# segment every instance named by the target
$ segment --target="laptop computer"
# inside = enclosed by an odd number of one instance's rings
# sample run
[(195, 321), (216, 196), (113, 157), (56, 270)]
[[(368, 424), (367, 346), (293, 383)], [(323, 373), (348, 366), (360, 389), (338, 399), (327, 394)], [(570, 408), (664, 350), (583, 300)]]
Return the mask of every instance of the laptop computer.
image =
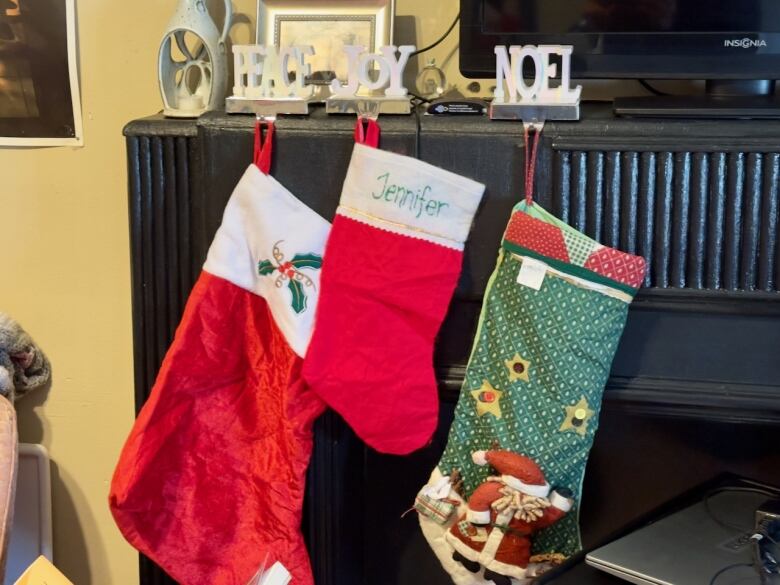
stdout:
[(716, 585), (748, 585), (760, 583), (759, 575), (754, 566), (753, 542), (750, 537), (754, 532), (754, 512), (767, 498), (767, 493), (758, 493), (744, 489), (727, 487), (711, 493), (701, 501), (652, 523), (593, 551), (586, 556), (586, 562), (596, 568), (638, 585), (709, 585), (713, 577), (724, 567), (741, 563), (749, 566), (731, 568), (717, 577)]

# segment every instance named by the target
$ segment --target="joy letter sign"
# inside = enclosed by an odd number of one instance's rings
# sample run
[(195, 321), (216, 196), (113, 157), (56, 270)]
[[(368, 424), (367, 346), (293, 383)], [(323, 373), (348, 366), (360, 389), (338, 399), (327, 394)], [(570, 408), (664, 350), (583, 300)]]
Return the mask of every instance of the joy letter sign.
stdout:
[[(390, 45), (381, 47), (379, 54), (371, 54), (366, 52), (366, 48), (362, 46), (345, 46), (343, 51), (347, 54), (348, 66), (348, 76), (347, 83), (343, 84), (337, 80), (332, 80), (331, 89), (334, 95), (341, 97), (351, 97), (357, 95), (361, 88), (372, 91), (384, 88), (384, 94), (389, 97), (407, 97), (407, 88), (402, 85), (402, 76), (410, 55), (415, 50), (415, 46), (405, 45), (398, 47)], [(372, 68), (375, 74), (372, 80)], [(396, 58), (396, 51), (401, 54)]]

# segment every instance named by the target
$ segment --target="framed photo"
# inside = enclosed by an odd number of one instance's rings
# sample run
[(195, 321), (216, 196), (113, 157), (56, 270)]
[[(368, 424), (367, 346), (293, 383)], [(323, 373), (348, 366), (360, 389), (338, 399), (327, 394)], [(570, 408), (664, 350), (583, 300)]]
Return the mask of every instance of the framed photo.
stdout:
[(34, 146), (83, 145), (83, 139), (76, 53), (76, 37), (74, 0), (0, 0), (0, 146)]
[(316, 54), (309, 59), (312, 69), (311, 83), (327, 83), (334, 78), (344, 81), (347, 76), (347, 64), (343, 49), (344, 45), (363, 45), (371, 52), (376, 52), (380, 46), (392, 44), (395, 0), (258, 0), (257, 27), (257, 43), (281, 47), (293, 45), (313, 45)]

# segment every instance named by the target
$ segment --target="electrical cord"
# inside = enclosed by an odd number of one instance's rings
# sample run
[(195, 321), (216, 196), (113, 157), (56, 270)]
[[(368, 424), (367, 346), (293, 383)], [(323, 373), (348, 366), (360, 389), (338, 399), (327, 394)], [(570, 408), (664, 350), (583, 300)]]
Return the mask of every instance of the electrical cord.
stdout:
[(754, 493), (771, 497), (776, 497), (777, 493), (765, 489), (743, 486), (739, 486), (729, 487), (725, 486), (720, 488), (716, 488), (708, 492), (705, 496), (703, 501), (706, 512), (717, 524), (728, 529), (737, 530), (744, 533), (751, 532), (755, 532), (754, 527), (745, 527), (723, 521), (712, 511), (710, 503), (711, 498), (720, 493), (728, 492)]
[(753, 567), (753, 565), (749, 563), (734, 563), (736, 564), (729, 565), (723, 568), (716, 572), (710, 580), (709, 585), (714, 585), (719, 577), (725, 573), (739, 567)]
[[(730, 523), (723, 520), (716, 515), (712, 509), (710, 502), (711, 498), (720, 493), (753, 493), (763, 495), (772, 498), (777, 497), (777, 493), (770, 490), (746, 486), (737, 486), (731, 487), (725, 486), (708, 491), (703, 500), (705, 509), (710, 518), (719, 525), (728, 529), (735, 530), (747, 534), (752, 534), (751, 540), (760, 540), (765, 539), (777, 545), (777, 541), (769, 531), (761, 529), (756, 530), (754, 527), (748, 527)], [(714, 585), (719, 576), (728, 571), (741, 566), (754, 567), (754, 565), (749, 563), (739, 563), (725, 567), (717, 572), (710, 581), (710, 585)]]
[(641, 85), (648, 91), (654, 95), (659, 96), (668, 96), (672, 94), (661, 91), (654, 87), (644, 79), (637, 79), (636, 81)]
[(447, 30), (440, 38), (430, 45), (423, 48), (410, 53), (410, 58), (420, 54), (428, 51), (434, 48), (444, 41), (449, 35), (452, 31), (460, 19), (460, 13), (459, 11), (454, 20)]
[(410, 95), (416, 100), (417, 100), (422, 103), (431, 103), (431, 100), (421, 96), (412, 92), (408, 91), (409, 95)]
[(421, 129), (420, 112), (416, 107), (413, 112), (416, 125), (415, 146), (415, 157), (419, 160), (421, 160)]

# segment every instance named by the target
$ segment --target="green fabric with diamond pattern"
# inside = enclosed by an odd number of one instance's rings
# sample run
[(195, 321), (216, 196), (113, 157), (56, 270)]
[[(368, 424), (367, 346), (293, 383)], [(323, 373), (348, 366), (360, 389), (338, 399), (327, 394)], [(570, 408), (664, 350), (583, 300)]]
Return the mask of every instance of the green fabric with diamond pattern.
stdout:
[[(491, 474), (490, 469), (475, 465), (470, 457), (473, 451), (491, 449), (497, 441), (499, 447), (529, 456), (539, 464), (551, 486), (571, 489), (575, 499), (574, 508), (561, 521), (536, 535), (534, 543), (534, 553), (558, 552), (569, 556), (581, 548), (578, 520), (585, 466), (597, 427), (603, 391), (627, 314), (628, 302), (591, 289), (565, 275), (547, 273), (539, 291), (516, 282), (523, 257), (502, 248), (499, 252), (497, 266), (488, 283), (478, 329), (445, 452), (438, 467), (445, 476), (458, 469), (463, 479), (466, 497)], [(584, 245), (568, 225), (566, 243), (571, 257), (578, 260)], [(550, 218), (537, 215), (538, 219), (552, 223)]]

